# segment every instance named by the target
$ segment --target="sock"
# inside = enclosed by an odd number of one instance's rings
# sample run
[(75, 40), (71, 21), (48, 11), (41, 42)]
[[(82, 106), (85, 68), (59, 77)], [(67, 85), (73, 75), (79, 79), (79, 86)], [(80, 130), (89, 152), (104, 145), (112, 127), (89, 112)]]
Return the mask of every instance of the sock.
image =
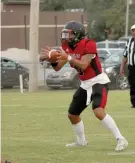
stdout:
[(124, 138), (121, 134), (115, 122), (110, 115), (107, 114), (101, 122), (104, 126), (104, 127), (108, 129), (112, 132), (116, 139), (123, 139)]
[(86, 141), (84, 131), (84, 125), (82, 119), (80, 122), (76, 124), (72, 124), (73, 129), (77, 137), (77, 142), (81, 144), (85, 143)]

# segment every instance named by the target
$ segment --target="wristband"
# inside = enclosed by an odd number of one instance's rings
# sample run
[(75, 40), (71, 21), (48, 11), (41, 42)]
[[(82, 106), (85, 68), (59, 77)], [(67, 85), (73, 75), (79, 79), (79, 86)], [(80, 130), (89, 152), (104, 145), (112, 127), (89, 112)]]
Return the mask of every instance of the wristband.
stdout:
[(73, 59), (72, 58), (69, 54), (67, 59), (69, 62)]

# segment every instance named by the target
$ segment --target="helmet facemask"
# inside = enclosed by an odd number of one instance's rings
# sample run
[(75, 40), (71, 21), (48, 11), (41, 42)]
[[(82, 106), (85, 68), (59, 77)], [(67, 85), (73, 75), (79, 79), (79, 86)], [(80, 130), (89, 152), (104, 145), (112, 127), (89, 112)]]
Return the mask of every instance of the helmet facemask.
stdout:
[(61, 39), (62, 43), (66, 42), (67, 43), (70, 45), (73, 45), (79, 41), (77, 32), (72, 31), (74, 30), (67, 29), (63, 29), (61, 33)]

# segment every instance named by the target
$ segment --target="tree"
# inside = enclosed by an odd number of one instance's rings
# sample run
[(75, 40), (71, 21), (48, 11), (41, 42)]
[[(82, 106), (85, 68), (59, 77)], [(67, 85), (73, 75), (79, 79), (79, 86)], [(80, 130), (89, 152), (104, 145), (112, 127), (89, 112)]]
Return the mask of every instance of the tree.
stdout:
[[(107, 36), (110, 39), (117, 39), (123, 35), (124, 35), (125, 29), (125, 24), (126, 4), (126, 0), (44, 0), (44, 2), (41, 6), (41, 10), (44, 11), (49, 11), (47, 10), (54, 11), (66, 11), (64, 10), (69, 9), (84, 8), (88, 16), (88, 29), (89, 35), (90, 37), (94, 37), (99, 40), (106, 39)], [(131, 6), (130, 4), (130, 11), (129, 15), (130, 17), (129, 22), (129, 26), (131, 26), (135, 20), (135, 13), (134, 15), (135, 8), (135, 0), (132, 1), (134, 2)]]
[(41, 10), (44, 11), (49, 11), (47, 10), (52, 11), (63, 11), (67, 9), (71, 9), (82, 8), (82, 0), (44, 0), (44, 2), (41, 6)]
[[(114, 40), (124, 35), (125, 29), (125, 22), (126, 4), (126, 0), (125, 1), (121, 0), (111, 0), (113, 1), (107, 0), (92, 0), (86, 3), (88, 3), (87, 6), (88, 13), (89, 18), (89, 22), (96, 21), (97, 26), (94, 26), (96, 27), (91, 29), (89, 26), (90, 35), (91, 34), (96, 33), (98, 40), (100, 37), (101, 41), (104, 35), (105, 38), (106, 33), (104, 33), (105, 32), (108, 30), (109, 30), (108, 35), (108, 39), (112, 39)], [(130, 17), (129, 22), (129, 26), (135, 22), (135, 13), (134, 15), (135, 8), (135, 4), (132, 4), (130, 7), (130, 11), (129, 15)], [(105, 28), (103, 33), (103, 25)], [(99, 38), (99, 34), (101, 35)], [(89, 24), (91, 24), (90, 22)], [(88, 5), (89, 4), (91, 5)], [(95, 11), (97, 12), (94, 12)]]

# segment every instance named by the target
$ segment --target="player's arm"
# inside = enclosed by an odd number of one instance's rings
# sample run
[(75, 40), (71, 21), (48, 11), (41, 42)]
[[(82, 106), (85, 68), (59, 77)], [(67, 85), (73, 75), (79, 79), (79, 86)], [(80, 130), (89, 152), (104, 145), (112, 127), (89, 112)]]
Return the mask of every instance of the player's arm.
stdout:
[(91, 61), (94, 57), (95, 59), (96, 54), (84, 54), (86, 55), (82, 56), (81, 60), (76, 60), (78, 59), (71, 58), (71, 60), (69, 59), (71, 61), (68, 61), (76, 67), (84, 71), (90, 64)]
[(80, 60), (73, 58), (70, 56), (66, 54), (62, 54), (59, 58), (60, 59), (66, 60), (76, 67), (84, 71), (90, 64), (92, 60), (92, 59), (96, 57), (97, 50), (96, 49), (96, 43), (94, 41), (90, 41), (92, 42), (89, 42), (86, 46), (84, 50), (84, 54), (81, 59), (82, 60)]
[(124, 73), (124, 68), (127, 62), (127, 57), (128, 53), (127, 48), (128, 43), (127, 41), (126, 45), (123, 56), (122, 63), (121, 61), (120, 73), (121, 77)]
[(61, 55), (60, 58), (62, 60), (66, 60), (76, 67), (84, 71), (90, 64), (91, 61), (94, 57), (95, 59), (96, 54), (86, 54), (83, 56), (82, 56), (81, 60), (76, 60), (78, 59), (72, 58), (72, 57), (65, 54)]
[(66, 60), (59, 60), (59, 61), (55, 63), (51, 63), (52, 66), (55, 71), (59, 71), (67, 62)]

